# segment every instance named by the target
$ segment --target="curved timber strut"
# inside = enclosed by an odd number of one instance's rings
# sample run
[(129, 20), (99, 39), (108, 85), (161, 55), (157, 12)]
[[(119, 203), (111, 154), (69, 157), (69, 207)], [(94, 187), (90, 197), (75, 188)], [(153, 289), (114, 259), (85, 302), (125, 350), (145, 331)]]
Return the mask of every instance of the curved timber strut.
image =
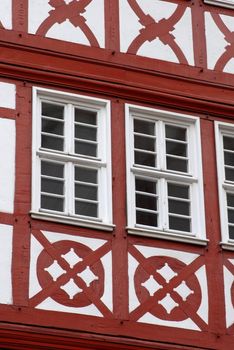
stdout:
[(181, 64), (189, 64), (184, 54), (181, 49), (175, 41), (175, 37), (171, 33), (174, 29), (174, 25), (181, 19), (184, 14), (186, 10), (186, 6), (177, 5), (177, 7), (173, 14), (167, 19), (162, 19), (157, 23), (150, 15), (146, 15), (138, 4), (136, 0), (128, 0), (129, 4), (139, 19), (140, 24), (145, 27), (140, 30), (139, 35), (135, 38), (129, 47), (127, 53), (136, 54), (142, 45), (147, 41), (151, 42), (157, 38), (166, 45), (167, 45), (172, 49), (176, 56), (178, 60)]
[(36, 34), (41, 36), (45, 36), (49, 30), (53, 25), (57, 23), (61, 24), (67, 20), (69, 20), (71, 24), (75, 27), (79, 27), (82, 31), (88, 40), (91, 46), (99, 47), (99, 44), (95, 36), (86, 23), (86, 19), (81, 15), (86, 11), (86, 7), (90, 4), (92, 0), (81, 0), (78, 2), (74, 0), (67, 4), (62, 0), (50, 0), (49, 5), (55, 8), (49, 12), (49, 17), (46, 18), (44, 22), (42, 22), (37, 31)]

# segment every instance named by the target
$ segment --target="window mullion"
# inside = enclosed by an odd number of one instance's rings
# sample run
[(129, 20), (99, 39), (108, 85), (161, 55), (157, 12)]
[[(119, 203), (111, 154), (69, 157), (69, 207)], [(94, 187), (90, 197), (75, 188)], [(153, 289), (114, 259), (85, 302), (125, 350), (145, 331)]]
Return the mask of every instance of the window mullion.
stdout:
[(165, 178), (163, 178), (158, 180), (159, 186), (159, 209), (159, 214), (161, 217), (161, 226), (163, 230), (167, 230), (169, 227), (168, 210), (167, 191), (167, 182)]
[(37, 118), (37, 124), (36, 122), (37, 128), (36, 132), (37, 138), (36, 142), (37, 146), (37, 149), (40, 149), (42, 144), (42, 140), (41, 142), (42, 136), (41, 137), (42, 129), (42, 102), (40, 98), (38, 98), (37, 112), (40, 117), (41, 118)]
[[(195, 150), (195, 144), (194, 136), (195, 130), (194, 125), (191, 125), (190, 128), (187, 128), (187, 148), (188, 166), (188, 174), (192, 174), (193, 177), (197, 177), (198, 176), (197, 172), (198, 173), (196, 164), (197, 162), (195, 161), (197, 157)], [(192, 154), (194, 154), (194, 157), (192, 157)]]
[(74, 209), (74, 186), (75, 188), (74, 181), (74, 166), (72, 162), (68, 162), (67, 165), (67, 175), (66, 179), (67, 189), (66, 194), (67, 192), (67, 198), (68, 212), (70, 215), (74, 215), (75, 210)]
[(74, 107), (71, 105), (73, 104), (67, 104), (65, 111), (65, 152), (69, 154), (73, 154), (74, 152)]
[(163, 121), (158, 121), (156, 125), (157, 125), (157, 130), (158, 148), (158, 169), (161, 170), (165, 170), (166, 168), (166, 157), (165, 138), (165, 127)]
[[(158, 181), (158, 193), (159, 197), (158, 201), (159, 211), (159, 227), (163, 229), (161, 230), (166, 230), (168, 227), (167, 201), (166, 184), (166, 180), (162, 177), (163, 178), (158, 178), (157, 183)], [(157, 165), (159, 171), (167, 169), (166, 168), (166, 158), (165, 153), (166, 155), (165, 146), (165, 137), (164, 122), (160, 120), (156, 122), (157, 138), (157, 157), (158, 160)]]

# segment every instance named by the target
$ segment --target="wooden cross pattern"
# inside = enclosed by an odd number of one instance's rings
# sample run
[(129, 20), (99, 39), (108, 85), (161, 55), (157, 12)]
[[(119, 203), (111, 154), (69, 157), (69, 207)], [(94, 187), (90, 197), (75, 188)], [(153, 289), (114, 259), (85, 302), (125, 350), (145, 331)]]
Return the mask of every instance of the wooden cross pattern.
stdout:
[(113, 314), (101, 299), (104, 292), (104, 280), (105, 268), (100, 259), (110, 251), (110, 242), (105, 243), (94, 251), (89, 247), (81, 243), (67, 239), (51, 243), (40, 230), (34, 230), (33, 235), (36, 239), (44, 248), (37, 259), (37, 275), (38, 281), (42, 289), (31, 298), (29, 303), (31, 307), (36, 307), (46, 299), (51, 298), (58, 303), (70, 307), (81, 308), (93, 304), (104, 317), (111, 318)]
[(134, 245), (129, 248), (130, 254), (139, 264), (135, 271), (134, 280), (135, 291), (139, 304), (135, 309), (131, 311), (130, 316), (131, 320), (139, 321), (145, 314), (149, 313), (155, 317), (165, 321), (179, 323), (190, 318), (200, 330), (206, 331), (208, 326), (205, 320), (198, 312), (203, 297), (201, 289), (201, 282), (196, 275), (196, 271), (203, 267), (204, 263), (204, 256), (199, 256), (188, 265), (182, 261), (174, 257), (166, 256), (157, 256), (145, 257)]

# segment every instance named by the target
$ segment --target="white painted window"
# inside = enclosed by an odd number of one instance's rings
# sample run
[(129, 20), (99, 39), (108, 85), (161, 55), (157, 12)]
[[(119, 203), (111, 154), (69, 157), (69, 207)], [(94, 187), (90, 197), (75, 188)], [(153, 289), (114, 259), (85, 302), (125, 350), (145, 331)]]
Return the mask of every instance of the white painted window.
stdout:
[(234, 124), (216, 122), (215, 126), (216, 140), (217, 166), (218, 175), (219, 193), (220, 211), (221, 223), (222, 235), (222, 239), (224, 243), (229, 243), (234, 245)]
[(201, 244), (205, 243), (202, 168), (200, 142), (200, 134), (199, 119), (195, 117), (135, 106), (126, 105), (126, 138), (127, 160), (127, 183), (128, 205), (128, 233), (147, 235), (175, 240), (190, 241)]
[(234, 0), (204, 0), (205, 3), (212, 5), (224, 7), (229, 8), (234, 8)]
[(45, 219), (109, 230), (113, 229), (112, 222), (111, 173), (110, 111), (109, 101), (43, 89), (34, 88), (33, 93), (33, 173), (32, 196), (32, 216)]

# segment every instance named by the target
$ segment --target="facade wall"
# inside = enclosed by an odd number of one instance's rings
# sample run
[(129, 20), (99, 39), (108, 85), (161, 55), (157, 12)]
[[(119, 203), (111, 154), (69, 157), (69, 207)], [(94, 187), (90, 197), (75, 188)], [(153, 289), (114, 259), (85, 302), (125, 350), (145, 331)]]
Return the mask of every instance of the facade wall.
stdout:
[[(0, 259), (0, 343), (3, 348), (13, 348), (98, 349), (226, 349), (234, 344), (233, 288), (234, 274), (233, 240), (225, 237), (221, 228), (221, 216), (226, 210), (226, 203), (220, 203), (217, 165), (221, 158), (216, 148), (215, 129), (220, 122), (233, 126), (233, 92), (234, 78), (233, 23), (234, 9), (206, 4), (202, 1), (100, 0), (37, 0), (2, 0), (0, 15), (0, 158), (0, 233), (2, 241)], [(108, 193), (114, 220), (97, 224), (61, 218), (35, 215), (31, 201), (38, 189), (32, 177), (34, 161), (41, 151), (34, 147), (36, 135), (32, 125), (39, 116), (35, 110), (35, 89), (47, 92), (47, 99), (63, 96), (60, 101), (76, 105), (77, 101), (107, 101), (111, 132), (108, 148), (110, 156), (112, 194)], [(127, 106), (144, 109), (148, 113), (170, 114), (172, 124), (185, 116), (200, 123), (199, 134), (202, 162), (194, 168), (201, 168), (202, 175), (204, 203), (197, 201), (204, 219), (204, 232), (194, 237), (176, 232), (137, 230), (129, 226), (128, 216), (130, 211), (127, 160), (129, 151), (126, 118)]]

